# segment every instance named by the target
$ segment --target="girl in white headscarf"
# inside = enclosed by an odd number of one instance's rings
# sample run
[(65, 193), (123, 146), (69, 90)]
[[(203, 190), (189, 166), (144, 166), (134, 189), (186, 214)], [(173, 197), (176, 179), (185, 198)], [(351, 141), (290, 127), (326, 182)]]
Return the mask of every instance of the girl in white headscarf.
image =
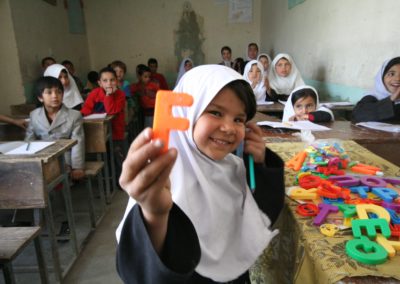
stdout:
[(396, 122), (400, 122), (400, 57), (396, 57), (385, 61), (378, 72), (375, 77), (375, 85), (373, 90), (364, 95), (364, 96), (357, 104), (353, 110), (353, 118), (355, 122), (368, 121), (375, 121)]
[(314, 122), (325, 122), (334, 121), (334, 116), (331, 110), (325, 107), (319, 105), (319, 101), (318, 92), (314, 88), (310, 86), (304, 85), (297, 88), (293, 90), (288, 99), (285, 105), (282, 122), (293, 121), (308, 120)]
[(63, 86), (64, 90), (63, 100), (63, 104), (68, 108), (79, 110), (83, 102), (83, 100), (75, 81), (66, 68), (66, 67), (60, 64), (53, 64), (48, 66), (43, 75), (44, 76), (50, 76), (56, 78), (60, 80)]
[(257, 61), (258, 61), (262, 64), (264, 69), (263, 68), (264, 74), (264, 79), (269, 77), (268, 76), (268, 75), (271, 63), (271, 59), (269, 55), (265, 53), (262, 53), (257, 56)]
[(246, 64), (243, 75), (244, 79), (250, 84), (253, 90), (256, 100), (257, 103), (261, 103), (266, 101), (266, 88), (264, 82), (264, 70), (263, 66), (259, 61), (255, 60), (251, 60)]
[(276, 56), (272, 62), (270, 70), (268, 77), (269, 81), (269, 85), (268, 94), (272, 100), (282, 100), (286, 101), (290, 93), (297, 87), (305, 84), (291, 56), (287, 54), (281, 53)]
[(181, 62), (180, 64), (178, 73), (176, 83), (175, 85), (178, 85), (179, 81), (184, 74), (188, 71), (193, 68), (194, 64), (192, 60), (193, 59), (188, 58), (184, 58)]
[[(165, 153), (161, 153), (162, 141), (151, 141), (153, 130), (145, 129), (133, 142), (124, 165), (119, 183), (131, 197), (123, 220), (117, 230), (118, 247), (117, 252), (117, 267), (122, 280), (132, 283), (210, 283), (231, 281), (235, 279), (242, 283), (249, 279), (247, 271), (277, 232), (270, 230), (271, 222), (275, 221), (283, 205), (284, 192), (283, 173), (283, 162), (276, 154), (265, 148), (261, 130), (256, 124), (247, 122), (255, 115), (256, 105), (250, 87), (237, 72), (228, 67), (219, 65), (201, 65), (185, 74), (174, 91), (187, 93), (193, 96), (194, 102), (192, 107), (173, 107), (173, 116), (187, 118), (190, 123), (188, 131), (173, 131), (170, 135), (170, 149)], [(244, 139), (244, 154), (252, 154), (255, 162), (256, 188), (253, 194), (246, 183), (246, 169), (242, 159), (232, 153)]]

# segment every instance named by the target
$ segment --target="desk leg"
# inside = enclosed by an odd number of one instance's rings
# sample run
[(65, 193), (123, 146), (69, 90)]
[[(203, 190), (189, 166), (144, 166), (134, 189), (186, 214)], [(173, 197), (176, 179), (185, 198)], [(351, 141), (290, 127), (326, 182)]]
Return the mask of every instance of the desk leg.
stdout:
[(116, 178), (115, 163), (114, 150), (112, 137), (111, 134), (109, 139), (110, 149), (110, 155), (111, 173), (111, 178), (112, 184), (113, 194), (116, 192), (117, 188), (116, 184), (117, 176)]
[(59, 254), (54, 225), (53, 219), (52, 208), (50, 198), (48, 201), (48, 206), (44, 208), (44, 213), (47, 226), (48, 233), (51, 245), (52, 254), (53, 262), (53, 269), (54, 269), (57, 282), (61, 283), (62, 277), (62, 271)]
[(110, 197), (111, 191), (110, 185), (111, 183), (110, 178), (109, 165), (107, 152), (105, 152), (101, 154), (97, 154), (97, 160), (100, 161), (104, 161), (103, 174), (104, 179), (106, 187), (106, 201), (107, 203), (111, 203), (111, 195)]
[(60, 155), (60, 162), (61, 168), (63, 171), (63, 187), (62, 192), (64, 197), (65, 203), (68, 222), (69, 224), (71, 237), (76, 254), (77, 256), (79, 252), (79, 249), (76, 234), (76, 228), (73, 213), (72, 203), (71, 198), (70, 187), (68, 179), (68, 174), (65, 169), (66, 169), (65, 161), (64, 159), (64, 155)]

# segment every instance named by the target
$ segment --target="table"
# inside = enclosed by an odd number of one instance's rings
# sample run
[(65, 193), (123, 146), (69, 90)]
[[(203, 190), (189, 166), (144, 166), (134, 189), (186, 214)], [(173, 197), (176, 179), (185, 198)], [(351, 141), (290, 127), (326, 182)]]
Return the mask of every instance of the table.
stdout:
[[(344, 250), (345, 242), (353, 238), (351, 230), (346, 230), (331, 238), (323, 236), (313, 224), (311, 217), (301, 217), (294, 212), (298, 203), (286, 197), (285, 207), (275, 226), (280, 229), (280, 234), (273, 241), (251, 270), (251, 277), (252, 283), (305, 283), (335, 283), (340, 280), (344, 283), (395, 283), (400, 282), (400, 256), (398, 255), (384, 264), (376, 266), (363, 265), (348, 257)], [(384, 160), (353, 141), (343, 141), (343, 146), (352, 160), (357, 160), (364, 163), (381, 167), (386, 176), (400, 177), (400, 168)], [(288, 160), (305, 147), (305, 143), (284, 143), (267, 143), (267, 146), (281, 156), (284, 161)], [(285, 168), (285, 186), (293, 186), (296, 172)]]
[[(355, 141), (371, 151), (396, 165), (400, 167), (400, 133), (392, 133), (370, 129), (352, 124), (350, 121), (333, 121), (335, 122), (323, 123), (318, 123), (332, 129), (329, 131), (318, 131), (313, 133), (316, 139), (332, 139), (351, 140)], [(300, 142), (301, 138), (297, 135), (301, 132), (291, 130), (275, 129), (263, 127), (264, 139), (267, 143), (288, 142)], [(275, 117), (267, 115), (258, 112), (252, 121), (261, 121), (265, 120), (276, 121), (281, 121)]]
[[(103, 119), (84, 119), (83, 124), (85, 135), (85, 151), (87, 154), (90, 153), (96, 154), (98, 161), (104, 161), (104, 177), (106, 181), (106, 193), (107, 201), (110, 202), (111, 196), (115, 193), (117, 189), (116, 180), (117, 179), (115, 169), (113, 146), (111, 121), (114, 116), (108, 116)], [(110, 158), (110, 162), (108, 162), (108, 155), (107, 146), (108, 144)], [(110, 182), (112, 186), (112, 191), (110, 186)]]
[[(37, 153), (32, 155), (6, 155), (0, 154), (0, 176), (2, 181), (0, 184), (0, 191), (6, 194), (14, 188), (29, 187), (33, 187), (37, 188), (41, 195), (45, 195), (47, 201), (44, 207), (44, 213), (50, 239), (52, 252), (54, 268), (57, 280), (61, 281), (69, 269), (62, 271), (58, 249), (50, 200), (48, 197), (49, 192), (53, 190), (59, 183), (63, 183), (63, 187), (62, 191), (65, 201), (67, 217), (70, 228), (70, 232), (72, 243), (72, 247), (75, 257), (70, 260), (69, 268), (78, 256), (79, 248), (77, 240), (75, 223), (72, 206), (70, 188), (68, 178), (68, 174), (65, 169), (65, 164), (64, 153), (72, 148), (78, 141), (66, 139), (64, 140), (58, 140), (53, 144)], [(34, 221), (36, 225), (42, 223), (40, 214), (35, 214)], [(34, 195), (30, 198), (26, 198), (26, 202), (32, 203), (36, 202)]]

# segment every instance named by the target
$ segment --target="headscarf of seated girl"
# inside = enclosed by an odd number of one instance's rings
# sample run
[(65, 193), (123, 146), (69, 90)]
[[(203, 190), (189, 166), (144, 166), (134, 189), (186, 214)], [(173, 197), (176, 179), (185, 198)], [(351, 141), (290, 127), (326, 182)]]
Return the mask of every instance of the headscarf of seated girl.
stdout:
[(251, 60), (246, 64), (243, 75), (244, 79), (250, 84), (253, 90), (256, 99), (256, 103), (265, 102), (266, 98), (266, 88), (264, 82), (264, 70), (263, 66), (259, 61), (255, 60)]
[[(292, 58), (289, 54), (281, 53), (276, 56), (272, 62), (270, 69), (269, 75), (268, 75), (270, 87), (278, 94), (284, 95), (288, 95), (297, 87), (305, 84), (300, 73), (297, 68)], [(290, 70), (282, 76), (282, 73), (278, 75), (277, 68), (277, 64), (281, 64), (287, 62), (288, 62), (290, 66)]]
[(308, 120), (314, 122), (325, 122), (334, 121), (334, 116), (331, 110), (325, 107), (319, 105), (319, 99), (317, 90), (311, 86), (303, 85), (293, 90), (288, 99), (285, 105), (282, 122), (301, 120)]

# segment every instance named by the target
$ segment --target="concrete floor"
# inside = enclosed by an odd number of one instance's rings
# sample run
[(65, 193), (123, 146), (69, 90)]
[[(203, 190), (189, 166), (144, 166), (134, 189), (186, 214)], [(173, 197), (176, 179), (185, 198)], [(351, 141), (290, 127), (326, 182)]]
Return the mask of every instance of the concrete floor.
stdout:
[(118, 190), (115, 194), (109, 207), (99, 226), (96, 229), (86, 245), (81, 252), (78, 258), (67, 275), (63, 283), (68, 284), (79, 283), (83, 284), (112, 283), (122, 283), (116, 271), (115, 259), (116, 245), (115, 231), (124, 213), (128, 198), (126, 193)]

